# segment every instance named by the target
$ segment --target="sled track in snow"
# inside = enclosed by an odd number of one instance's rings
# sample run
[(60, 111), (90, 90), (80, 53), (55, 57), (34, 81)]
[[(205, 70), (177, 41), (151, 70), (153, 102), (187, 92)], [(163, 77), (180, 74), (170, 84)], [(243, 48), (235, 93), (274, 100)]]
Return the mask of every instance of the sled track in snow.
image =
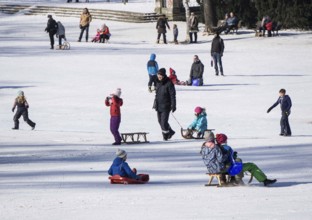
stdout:
[[(63, 17), (80, 17), (81, 11), (82, 13), (82, 8), (61, 7), (49, 6), (32, 5), (0, 4), (0, 12), (8, 14), (14, 14), (37, 15), (44, 15), (51, 14)], [(124, 11), (111, 10), (99, 9), (94, 9), (90, 8), (89, 10), (92, 15), (93, 19), (108, 20), (137, 23), (142, 23), (153, 22), (157, 20), (159, 15), (155, 13), (144, 13)]]

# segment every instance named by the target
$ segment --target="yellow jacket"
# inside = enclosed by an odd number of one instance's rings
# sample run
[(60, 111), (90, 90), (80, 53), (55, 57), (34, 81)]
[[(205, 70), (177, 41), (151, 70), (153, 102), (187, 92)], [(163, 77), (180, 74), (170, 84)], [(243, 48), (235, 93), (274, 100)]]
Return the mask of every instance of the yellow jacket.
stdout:
[(84, 27), (85, 26), (90, 25), (88, 24), (92, 21), (92, 17), (91, 14), (88, 14), (82, 13), (80, 17), (80, 25)]

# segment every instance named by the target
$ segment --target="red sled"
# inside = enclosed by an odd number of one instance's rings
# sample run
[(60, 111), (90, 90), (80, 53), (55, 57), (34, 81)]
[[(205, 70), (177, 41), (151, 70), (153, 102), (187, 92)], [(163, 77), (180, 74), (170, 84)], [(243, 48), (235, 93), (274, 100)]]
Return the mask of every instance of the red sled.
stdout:
[(125, 177), (121, 177), (120, 175), (116, 175), (112, 176), (109, 177), (111, 185), (112, 184), (144, 184), (148, 182), (149, 180), (149, 175), (147, 174), (139, 174), (137, 175), (141, 177), (140, 178), (139, 180), (135, 179), (133, 179)]

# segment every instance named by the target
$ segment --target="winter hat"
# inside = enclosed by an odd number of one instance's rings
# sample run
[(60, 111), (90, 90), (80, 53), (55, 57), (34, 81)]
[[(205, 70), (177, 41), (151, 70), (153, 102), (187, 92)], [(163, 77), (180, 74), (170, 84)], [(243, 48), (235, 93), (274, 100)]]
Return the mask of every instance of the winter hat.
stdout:
[(219, 144), (223, 144), (227, 142), (227, 136), (226, 135), (221, 133), (222, 134), (216, 134), (216, 142)]
[(47, 15), (47, 18), (52, 18), (52, 15), (48, 14), (50, 15)]
[(20, 96), (24, 96), (24, 92), (20, 90), (21, 91), (18, 91), (17, 95)]
[(160, 76), (166, 77), (166, 69), (165, 68), (161, 68), (161, 70), (160, 68), (157, 74), (162, 75)]
[(197, 114), (201, 114), (203, 112), (203, 108), (199, 107), (198, 105), (194, 110), (195, 113)]
[(175, 69), (174, 71), (171, 67), (170, 69), (169, 67), (170, 75), (175, 74)]
[(117, 88), (115, 92), (113, 94), (118, 97), (122, 96), (121, 95), (121, 88)]
[(214, 142), (215, 141), (215, 137), (213, 132), (207, 132), (209, 133), (205, 133), (205, 138), (206, 142)]
[(126, 157), (127, 155), (126, 151), (125, 151), (121, 149), (117, 149), (116, 154), (117, 157), (122, 158), (122, 159)]

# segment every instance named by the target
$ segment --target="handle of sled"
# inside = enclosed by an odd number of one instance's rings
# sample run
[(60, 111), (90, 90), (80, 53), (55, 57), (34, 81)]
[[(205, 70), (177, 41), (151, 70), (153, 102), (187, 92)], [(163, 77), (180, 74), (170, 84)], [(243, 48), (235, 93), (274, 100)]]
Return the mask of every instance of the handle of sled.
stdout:
[(172, 112), (171, 113), (172, 116), (179, 125), (181, 128), (182, 130), (183, 128), (181, 125)]

